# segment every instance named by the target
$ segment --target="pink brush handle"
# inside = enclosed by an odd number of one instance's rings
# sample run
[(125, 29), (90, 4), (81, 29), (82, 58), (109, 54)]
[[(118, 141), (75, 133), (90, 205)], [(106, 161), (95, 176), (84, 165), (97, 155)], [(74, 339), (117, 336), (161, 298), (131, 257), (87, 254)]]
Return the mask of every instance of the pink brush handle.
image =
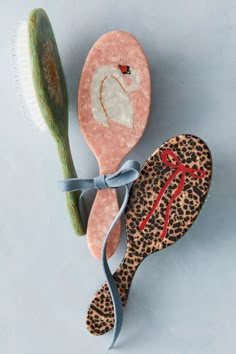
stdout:
[[(115, 189), (106, 189), (97, 191), (96, 197), (93, 204), (90, 214), (88, 222), (87, 231), (87, 238), (88, 246), (92, 255), (96, 258), (100, 260), (101, 258), (101, 251), (104, 239), (109, 228), (112, 222), (117, 214), (119, 210), (119, 206), (117, 198), (117, 194)], [(110, 236), (107, 246), (107, 258), (110, 258), (116, 249), (118, 245), (120, 237), (121, 227), (120, 221), (118, 221), (113, 230)]]

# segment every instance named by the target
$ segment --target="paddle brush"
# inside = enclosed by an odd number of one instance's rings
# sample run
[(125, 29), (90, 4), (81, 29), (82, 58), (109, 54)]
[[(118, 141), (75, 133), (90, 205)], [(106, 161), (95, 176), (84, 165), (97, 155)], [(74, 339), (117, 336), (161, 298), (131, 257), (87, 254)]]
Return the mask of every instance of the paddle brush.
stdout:
[[(133, 278), (139, 266), (145, 258), (154, 253), (172, 245), (185, 235), (199, 214), (208, 192), (210, 185), (212, 173), (212, 161), (210, 152), (207, 146), (200, 138), (190, 135), (179, 135), (166, 142), (151, 155), (142, 168), (139, 178), (135, 181), (131, 189), (125, 215), (127, 238), (127, 247), (123, 261), (113, 275), (124, 308), (127, 302)], [(102, 335), (114, 327), (114, 315), (112, 299), (106, 282), (95, 296), (89, 308), (87, 316), (87, 328), (93, 335)]]
[[(47, 127), (56, 143), (64, 177), (65, 179), (77, 177), (70, 149), (68, 134), (68, 98), (66, 85), (57, 46), (53, 31), (48, 17), (43, 9), (34, 9), (30, 14), (27, 21), (21, 23), (17, 34), (16, 47), (15, 63), (24, 100), (31, 118), (42, 132)], [(76, 234), (81, 235), (85, 233), (79, 210), (79, 203), (80, 191), (66, 193), (66, 198), (68, 210), (73, 227)]]
[[(78, 111), (80, 126), (87, 142), (98, 160), (100, 175), (116, 173), (123, 159), (138, 142), (143, 134), (147, 123), (149, 114), (151, 90), (149, 69), (146, 57), (142, 48), (136, 39), (127, 32), (119, 31), (114, 31), (105, 34), (94, 44), (85, 62), (80, 81), (78, 97)], [(103, 242), (110, 225), (118, 212), (119, 208), (115, 189), (107, 189), (105, 190), (98, 190), (89, 216), (87, 230), (87, 238), (89, 249), (95, 258), (100, 259)], [(107, 246), (107, 258), (111, 257), (118, 245), (120, 236), (120, 222), (118, 221), (113, 230)]]

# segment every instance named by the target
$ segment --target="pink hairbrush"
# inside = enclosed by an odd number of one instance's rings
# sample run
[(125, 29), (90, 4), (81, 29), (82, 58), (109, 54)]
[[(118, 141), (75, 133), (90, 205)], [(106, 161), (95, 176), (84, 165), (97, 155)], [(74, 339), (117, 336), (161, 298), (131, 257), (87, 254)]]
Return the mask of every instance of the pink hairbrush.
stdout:
[[(147, 60), (142, 48), (135, 38), (128, 33), (120, 31), (114, 31), (105, 34), (95, 43), (88, 55), (81, 76), (78, 97), (78, 111), (80, 126), (86, 140), (98, 160), (100, 175), (115, 173), (124, 158), (137, 143), (141, 137), (146, 126), (149, 114), (151, 89), (150, 84), (150, 74)], [(115, 188), (98, 191), (89, 216), (87, 229), (88, 247), (95, 258), (100, 259), (103, 242), (108, 229), (119, 209)], [(111, 256), (118, 246), (120, 235), (120, 221), (114, 228), (107, 247), (107, 258)]]

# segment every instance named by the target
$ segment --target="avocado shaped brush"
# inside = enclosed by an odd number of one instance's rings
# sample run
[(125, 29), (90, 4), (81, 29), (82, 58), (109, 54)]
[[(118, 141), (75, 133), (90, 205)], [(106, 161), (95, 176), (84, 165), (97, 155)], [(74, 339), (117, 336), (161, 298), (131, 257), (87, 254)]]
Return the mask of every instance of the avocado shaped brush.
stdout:
[[(50, 22), (47, 15), (43, 9), (34, 9), (30, 14), (27, 21), (20, 23), (16, 45), (16, 68), (19, 75), (20, 86), (22, 88), (24, 100), (31, 118), (41, 130), (48, 128), (56, 143), (62, 167), (63, 174), (65, 179), (77, 177), (75, 168), (73, 162), (69, 143), (68, 130), (68, 100), (66, 84), (54, 35)], [(68, 210), (73, 227), (76, 234), (81, 235), (85, 233), (79, 210), (79, 203), (80, 191), (66, 193), (66, 198)]]

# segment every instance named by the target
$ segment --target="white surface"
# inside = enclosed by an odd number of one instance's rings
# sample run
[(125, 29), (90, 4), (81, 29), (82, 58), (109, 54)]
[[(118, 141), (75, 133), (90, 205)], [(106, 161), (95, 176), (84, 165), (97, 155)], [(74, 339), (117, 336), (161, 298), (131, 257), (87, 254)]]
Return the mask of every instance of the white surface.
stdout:
[(138, 74), (134, 69), (130, 76), (131, 84), (127, 85), (125, 80), (122, 78), (123, 74), (120, 69), (110, 65), (111, 66), (106, 65), (98, 68), (94, 73), (91, 85), (91, 105), (93, 108), (93, 116), (96, 121), (104, 126), (109, 127), (108, 121), (108, 117), (117, 123), (132, 128), (133, 126), (133, 107), (131, 102), (127, 93), (134, 91), (139, 88), (140, 80)]
[[(39, 135), (22, 117), (11, 72), (9, 57), (10, 34), (20, 19), (24, 19), (33, 7), (44, 7), (50, 17), (56, 36), (69, 89), (70, 107), (70, 127), (73, 152), (79, 175), (83, 177), (94, 176), (98, 171), (95, 159), (81, 136), (76, 117), (77, 88), (81, 70), (88, 51), (95, 41), (105, 32), (115, 29), (127, 30), (137, 37), (143, 46), (149, 59), (152, 77), (152, 103), (150, 120), (142, 140), (129, 156), (143, 162), (157, 146), (172, 136), (181, 133), (192, 133), (205, 139), (212, 151), (215, 165), (214, 180), (208, 201), (196, 223), (186, 236), (174, 246), (147, 259), (139, 270), (134, 282), (116, 352), (122, 353), (199, 354), (235, 354), (236, 300), (235, 272), (236, 266), (235, 204), (236, 194), (235, 184), (236, 174), (236, 1), (210, 0), (172, 1), (168, 0), (124, 1), (99, 0), (68, 1), (5, 1), (1, 0), (0, 28), (1, 98), (0, 158), (1, 168), (0, 229), (0, 354), (69, 354), (105, 353), (111, 339), (111, 333), (101, 337), (94, 337), (86, 330), (85, 319), (87, 308), (93, 295), (103, 281), (103, 274), (97, 261), (90, 256), (86, 244), (86, 238), (76, 238), (73, 234), (65, 209), (63, 197), (57, 189), (56, 181), (60, 178), (61, 172), (54, 143), (49, 134)], [(123, 235), (123, 243), (112, 261), (114, 269), (121, 259), (125, 246)]]

